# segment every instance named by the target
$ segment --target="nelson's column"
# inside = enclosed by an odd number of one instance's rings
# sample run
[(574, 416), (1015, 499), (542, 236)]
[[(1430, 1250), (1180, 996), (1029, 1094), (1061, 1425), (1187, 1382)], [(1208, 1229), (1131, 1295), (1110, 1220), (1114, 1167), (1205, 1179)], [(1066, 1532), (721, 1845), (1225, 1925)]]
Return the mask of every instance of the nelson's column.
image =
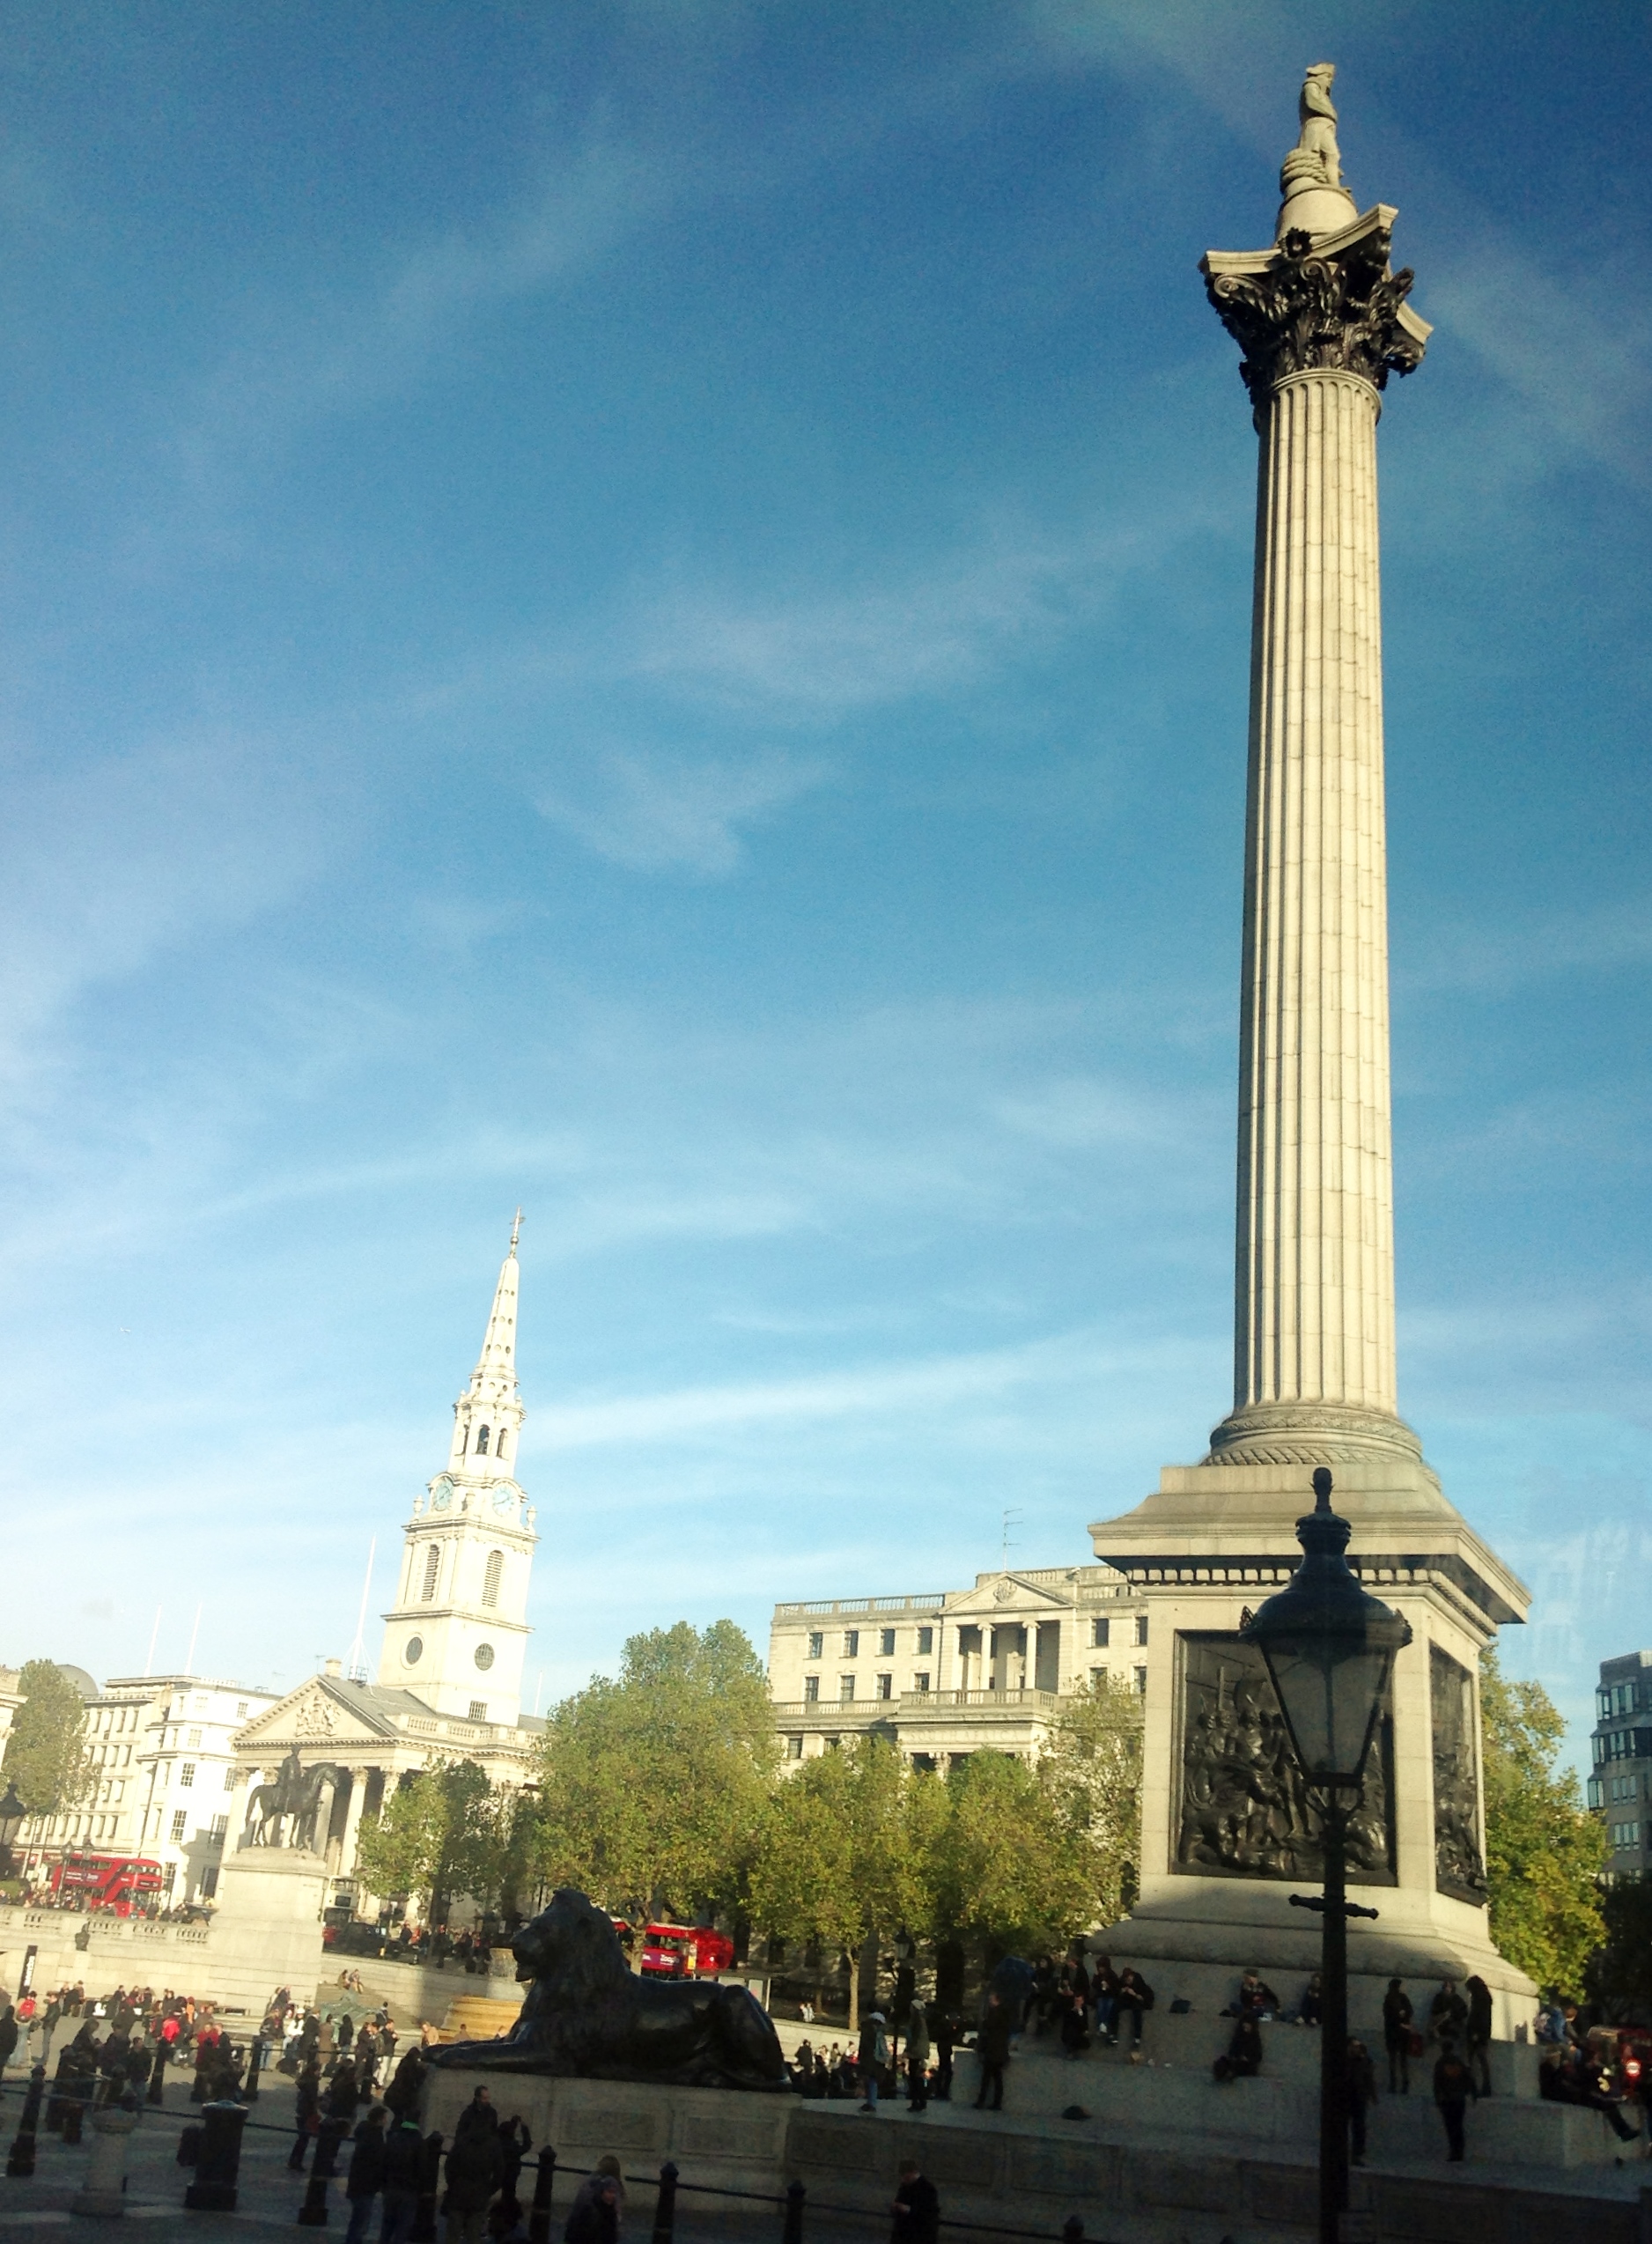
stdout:
[(1477, 1657), (1501, 1624), (1523, 1619), (1529, 1595), (1447, 1500), (1398, 1407), (1395, 1361), (1383, 737), (1375, 432), (1387, 380), (1419, 366), (1430, 330), (1406, 303), (1412, 276), (1388, 264), (1395, 210), (1380, 203), (1361, 214), (1341, 179), (1329, 63), (1306, 73), (1299, 144), (1285, 158), (1275, 246), (1202, 260), (1208, 299), (1239, 348), (1259, 444), (1251, 664), (1238, 1134), (1235, 1401), (1198, 1465), (1165, 1468), (1158, 1491), (1131, 1513), (1091, 1528), (1096, 1554), (1123, 1569), (1148, 1596), (1151, 1637), (1140, 1895), (1131, 1917), (1107, 1936), (1115, 1960), (1146, 1961), (1161, 1990), (1216, 2007), (1243, 1966), (1303, 1978), (1318, 1965), (1319, 1923), (1288, 1906), (1292, 1887), (1318, 1882), (1317, 1838), (1258, 1652), (1237, 1640), (1242, 1614), (1290, 1575), (1314, 1466), (1330, 1465), (1361, 1580), (1411, 1622), (1350, 1840), (1349, 1885), (1376, 1886), (1377, 1923), (1349, 1925), (1350, 2011), (1356, 2027), (1375, 2022), (1385, 1978), (1484, 1977), (1495, 1993), (1501, 2038), (1530, 2011), (1531, 1984), (1493, 1950), (1486, 1925), (1478, 1716)]

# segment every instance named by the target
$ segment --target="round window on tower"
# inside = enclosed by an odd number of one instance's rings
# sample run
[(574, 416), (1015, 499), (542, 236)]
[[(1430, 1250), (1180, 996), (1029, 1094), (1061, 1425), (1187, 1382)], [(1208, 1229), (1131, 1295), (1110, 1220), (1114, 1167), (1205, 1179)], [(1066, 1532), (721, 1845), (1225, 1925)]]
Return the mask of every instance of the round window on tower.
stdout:
[(474, 1656), (476, 1667), (484, 1672), (490, 1669), (494, 1663), (495, 1652), (491, 1645), (484, 1642), (477, 1646)]
[(404, 1648), (403, 1657), (405, 1664), (415, 1666), (421, 1658), (424, 1649), (422, 1638), (416, 1635), (409, 1639)]

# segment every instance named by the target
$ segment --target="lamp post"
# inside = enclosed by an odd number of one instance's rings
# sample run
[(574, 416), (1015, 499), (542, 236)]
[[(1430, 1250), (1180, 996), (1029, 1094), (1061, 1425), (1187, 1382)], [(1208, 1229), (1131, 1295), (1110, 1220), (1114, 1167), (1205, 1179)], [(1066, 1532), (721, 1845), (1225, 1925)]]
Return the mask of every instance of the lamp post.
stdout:
[(1316, 1510), (1297, 1521), (1296, 1534), (1305, 1555), (1288, 1585), (1245, 1620), (1239, 1634), (1262, 1650), (1302, 1777), (1322, 1800), (1324, 1891), (1320, 1898), (1291, 1897), (1293, 1904), (1321, 1912), (1323, 2004), (1320, 2137), (1320, 2244), (1338, 2244), (1339, 2218), (1347, 2194), (1346, 2055), (1347, 2012), (1346, 1922), (1350, 1916), (1375, 1918), (1377, 1912), (1346, 1900), (1346, 1844), (1348, 1820), (1359, 1793), (1395, 1653), (1412, 1641), (1411, 1627), (1399, 1614), (1362, 1590), (1344, 1556), (1350, 1537), (1350, 1524), (1330, 1510), (1332, 1474), (1323, 1465), (1313, 1473)]

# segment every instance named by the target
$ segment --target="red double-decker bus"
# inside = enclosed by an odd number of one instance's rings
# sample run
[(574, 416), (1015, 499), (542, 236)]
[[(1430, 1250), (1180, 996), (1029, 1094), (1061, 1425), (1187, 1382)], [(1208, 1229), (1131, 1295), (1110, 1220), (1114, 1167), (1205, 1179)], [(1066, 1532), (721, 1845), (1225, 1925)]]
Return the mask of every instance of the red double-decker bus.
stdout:
[(728, 1967), (734, 1960), (734, 1945), (730, 1938), (708, 1928), (691, 1928), (652, 1923), (645, 1930), (639, 1963), (642, 1974), (675, 1978), (710, 1975)]
[(125, 1916), (162, 1891), (162, 1866), (153, 1859), (70, 1851), (50, 1866), (48, 1886), (54, 1901), (93, 1911), (107, 1910)]

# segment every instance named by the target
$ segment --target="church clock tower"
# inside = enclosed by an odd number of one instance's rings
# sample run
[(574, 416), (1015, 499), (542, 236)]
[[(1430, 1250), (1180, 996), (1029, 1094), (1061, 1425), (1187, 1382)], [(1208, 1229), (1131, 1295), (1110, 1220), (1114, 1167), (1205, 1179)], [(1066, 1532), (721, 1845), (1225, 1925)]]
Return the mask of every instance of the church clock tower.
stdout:
[(454, 1427), (448, 1464), (413, 1503), (395, 1606), (388, 1613), (377, 1684), (409, 1692), (439, 1714), (514, 1728), (520, 1710), (522, 1671), (529, 1628), (526, 1615), (535, 1516), (514, 1475), (523, 1411), (515, 1373), (520, 1209), (498, 1284), (481, 1354), (468, 1386), (454, 1406)]

